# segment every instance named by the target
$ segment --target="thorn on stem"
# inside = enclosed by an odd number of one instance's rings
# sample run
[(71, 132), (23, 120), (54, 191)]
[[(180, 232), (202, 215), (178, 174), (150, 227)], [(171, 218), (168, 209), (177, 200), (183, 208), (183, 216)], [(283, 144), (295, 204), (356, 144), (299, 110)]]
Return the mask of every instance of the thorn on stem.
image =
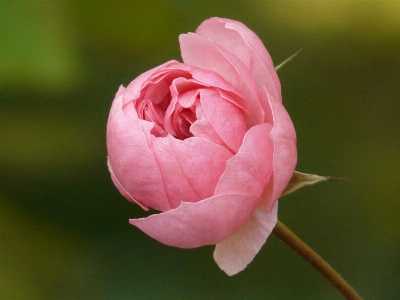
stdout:
[(275, 71), (277, 71), (289, 62), (299, 54), (302, 52), (302, 48), (301, 47), (298, 51), (282, 62), (282, 63), (275, 67)]

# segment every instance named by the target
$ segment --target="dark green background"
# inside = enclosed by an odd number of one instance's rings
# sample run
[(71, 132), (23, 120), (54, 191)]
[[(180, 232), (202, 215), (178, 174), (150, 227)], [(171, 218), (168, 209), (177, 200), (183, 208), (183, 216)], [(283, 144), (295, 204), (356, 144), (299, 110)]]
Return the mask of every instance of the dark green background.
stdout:
[(180, 59), (178, 35), (195, 29), (206, 17), (219, 16), (242, 21), (259, 35), (277, 64), (302, 47), (303, 53), (279, 72), (285, 105), (294, 122), (298, 137), (298, 170), (316, 174), (348, 177), (345, 183), (324, 183), (298, 191), (280, 201), (279, 218), (330, 263), (367, 299), (397, 299), (400, 294), (400, 127), (400, 5), (399, 1), (218, 1), (146, 1), (2, 1), (0, 7), (0, 299), (335, 299), (342, 298), (314, 269), (272, 235), (248, 268), (234, 277), (229, 277), (219, 270), (212, 258), (213, 247), (185, 250), (169, 247), (156, 242), (128, 223), (129, 218), (143, 216), (141, 209), (123, 198), (112, 185), (106, 165), (105, 128), (111, 102), (120, 84), (126, 85), (141, 73), (170, 59)]

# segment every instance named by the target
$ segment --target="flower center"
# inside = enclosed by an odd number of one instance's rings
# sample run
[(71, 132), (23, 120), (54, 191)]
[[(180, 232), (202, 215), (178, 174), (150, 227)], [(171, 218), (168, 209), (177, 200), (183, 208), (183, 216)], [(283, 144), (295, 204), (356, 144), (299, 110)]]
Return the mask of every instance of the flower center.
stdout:
[(165, 110), (161, 109), (158, 105), (154, 104), (150, 99), (138, 99), (135, 104), (135, 107), (139, 118), (150, 122), (154, 123), (154, 127), (151, 132), (154, 136), (161, 137), (166, 136), (167, 134), (164, 129), (164, 124)]
[(164, 137), (169, 134), (178, 139), (182, 140), (193, 136), (190, 130), (192, 124), (197, 120), (196, 115), (196, 106), (199, 105), (199, 90), (205, 87), (191, 78), (191, 76), (184, 71), (178, 70), (175, 72), (161, 72), (150, 79), (144, 85), (140, 98), (136, 99), (134, 104), (138, 117), (154, 124), (154, 126), (150, 133), (157, 137)]
[(138, 99), (135, 104), (135, 108), (139, 118), (153, 123), (154, 126), (151, 132), (155, 137), (164, 137), (170, 134), (175, 137), (182, 140), (194, 136), (190, 131), (191, 125), (196, 121), (195, 106), (187, 107), (183, 107), (176, 98), (171, 101), (171, 99), (167, 101), (163, 101), (159, 104), (167, 108), (163, 108), (156, 104), (152, 100), (145, 98), (141, 99)]

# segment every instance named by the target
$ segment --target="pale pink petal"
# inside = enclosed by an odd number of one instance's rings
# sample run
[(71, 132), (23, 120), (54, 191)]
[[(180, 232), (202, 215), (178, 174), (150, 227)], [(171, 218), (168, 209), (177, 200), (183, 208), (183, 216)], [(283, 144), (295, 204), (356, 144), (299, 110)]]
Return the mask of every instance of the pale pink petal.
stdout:
[(190, 132), (196, 137), (205, 138), (211, 141), (216, 144), (220, 145), (228, 149), (230, 147), (228, 147), (217, 133), (214, 128), (209, 121), (207, 117), (204, 113), (202, 108), (199, 104), (196, 107), (196, 116), (197, 120), (190, 126)]
[(195, 80), (180, 77), (173, 80), (169, 88), (171, 92), (171, 98), (179, 97), (178, 102), (184, 107), (188, 108), (194, 105), (197, 95), (197, 90), (206, 87)]
[(221, 18), (212, 18), (206, 20), (197, 28), (196, 33), (210, 39), (235, 54), (248, 67), (255, 79), (259, 90), (265, 86), (274, 98), (281, 99), (281, 86), (271, 58), (263, 43), (255, 33), (242, 23), (237, 21)]
[(128, 199), (138, 205), (143, 209), (147, 211), (150, 209), (139, 202), (134, 198), (129, 193), (119, 181), (115, 176), (109, 158), (107, 158), (107, 164), (109, 171), (111, 175), (111, 178), (114, 184), (123, 196), (127, 199)]
[(287, 185), (294, 171), (297, 161), (296, 134), (293, 124), (289, 115), (281, 103), (272, 97), (268, 97), (269, 95), (266, 89), (264, 88), (261, 93), (261, 97), (264, 97), (268, 99), (270, 104), (273, 117), (273, 122), (274, 126), (270, 134), (272, 140), (274, 145), (273, 168), (274, 170), (269, 187), (270, 191), (268, 192), (265, 191), (261, 203), (262, 207), (266, 210), (269, 211), (280, 196), (282, 192)]
[(194, 82), (192, 79), (188, 80), (181, 77), (174, 80), (170, 86), (171, 94), (171, 100), (167, 109), (165, 113), (165, 118), (164, 127), (167, 132), (178, 138), (185, 138), (191, 135), (189, 131), (189, 124), (192, 124), (195, 120), (195, 113), (191, 111), (187, 110), (186, 113), (186, 117), (191, 121), (187, 122), (183, 122), (185, 113), (181, 111), (184, 108), (189, 108), (194, 107), (195, 103), (198, 98), (199, 93), (198, 88), (204, 87), (199, 84)]
[(174, 136), (178, 136), (178, 133), (176, 129), (175, 131), (176, 120), (173, 116), (178, 100), (177, 96), (173, 96), (171, 99), (167, 109), (165, 112), (164, 123), (164, 130), (168, 133)]
[(198, 90), (191, 90), (181, 95), (179, 95), (178, 102), (182, 107), (186, 108), (190, 108), (195, 107), (196, 101), (198, 100), (199, 92)]
[(213, 129), (224, 143), (235, 153), (237, 152), (242, 144), (244, 135), (247, 131), (246, 123), (243, 114), (239, 108), (230, 102), (222, 98), (218, 92), (212, 89), (202, 89), (200, 92), (200, 102), (203, 112)]
[(157, 70), (176, 65), (177, 64), (182, 64), (180, 63), (172, 60), (167, 62), (152, 69), (140, 75), (136, 78), (127, 86), (125, 91), (123, 95), (123, 104), (125, 104), (130, 101), (137, 99), (140, 95), (141, 94), (144, 83), (148, 80), (150, 76), (154, 74)]
[(256, 84), (250, 72), (240, 59), (229, 51), (219, 46), (211, 40), (193, 33), (189, 33), (180, 35), (181, 54), (184, 62), (187, 64), (200, 68), (213, 71), (217, 73), (227, 81), (238, 89), (246, 100), (249, 102), (250, 108), (250, 118), (247, 118), (248, 126), (252, 126), (264, 122), (264, 114), (258, 98), (258, 93)]
[(114, 98), (115, 99), (119, 98), (120, 96), (124, 94), (126, 90), (124, 86), (122, 85), (121, 85), (118, 90)]
[(278, 203), (276, 202), (271, 212), (267, 212), (260, 207), (257, 207), (252, 214), (249, 220), (236, 232), (223, 241), (217, 244), (213, 255), (218, 266), (230, 276), (234, 275), (246, 268), (264, 244), (275, 226), (277, 221), (277, 209)]
[(182, 202), (196, 202), (214, 195), (215, 188), (221, 175), (224, 171), (226, 166), (226, 160), (232, 157), (232, 153), (227, 149), (208, 140), (203, 138), (192, 137), (184, 140), (177, 139), (169, 135), (164, 138), (154, 138), (152, 144), (152, 150), (161, 173), (166, 194), (171, 204), (171, 208), (176, 208)]
[(244, 138), (243, 143), (237, 154), (232, 158), (227, 161), (227, 166), (225, 171), (221, 177), (215, 192), (216, 195), (230, 193), (253, 195), (257, 197), (261, 196), (264, 189), (267, 185), (273, 172), (273, 153), (274, 147), (271, 139), (269, 135), (272, 128), (270, 124), (264, 123), (253, 127), (247, 132)]
[(166, 212), (139, 219), (131, 219), (130, 223), (161, 243), (171, 246), (183, 248), (193, 248), (208, 245), (216, 244), (224, 240), (240, 228), (250, 217), (258, 202), (258, 198), (253, 196), (232, 194), (225, 194), (212, 197), (196, 203), (191, 203), (183, 202), (178, 208), (170, 210)]
[[(164, 191), (164, 186), (157, 163), (149, 146), (149, 142), (151, 138), (150, 130), (154, 127), (152, 123), (137, 119), (133, 113), (128, 117), (122, 106), (122, 94), (114, 100), (110, 113), (107, 126), (107, 145), (109, 165), (113, 180), (116, 184), (122, 194), (130, 200), (139, 203), (145, 207), (149, 207), (163, 211), (170, 209), (171, 207)], [(132, 102), (129, 106), (133, 107)]]
[(195, 80), (200, 83), (208, 87), (212, 87), (219, 91), (220, 95), (226, 95), (226, 98), (229, 98), (233, 103), (239, 107), (244, 111), (246, 116), (249, 116), (250, 105), (248, 101), (244, 99), (242, 94), (239, 90), (229, 83), (218, 74), (212, 71), (196, 68), (192, 68), (190, 72)]

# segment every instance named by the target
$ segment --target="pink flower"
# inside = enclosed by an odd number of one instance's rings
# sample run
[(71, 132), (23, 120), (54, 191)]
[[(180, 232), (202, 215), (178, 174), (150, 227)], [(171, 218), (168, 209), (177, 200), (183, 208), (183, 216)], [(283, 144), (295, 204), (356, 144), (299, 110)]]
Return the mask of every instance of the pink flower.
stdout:
[(295, 130), (288, 114), (282, 104), (280, 83), (269, 54), (257, 35), (240, 22), (218, 18), (212, 18), (203, 22), (194, 33), (182, 34), (179, 38), (183, 62), (170, 61), (140, 75), (125, 88), (121, 86), (114, 99), (110, 113), (107, 128), (108, 165), (114, 183), (124, 197), (146, 209), (151, 208), (161, 212), (145, 218), (131, 219), (131, 223), (153, 238), (167, 245), (184, 248), (190, 248), (216, 244), (214, 258), (220, 268), (230, 275), (236, 274), (249, 264), (265, 242), (277, 222), (277, 201), (293, 173), (297, 158)]

